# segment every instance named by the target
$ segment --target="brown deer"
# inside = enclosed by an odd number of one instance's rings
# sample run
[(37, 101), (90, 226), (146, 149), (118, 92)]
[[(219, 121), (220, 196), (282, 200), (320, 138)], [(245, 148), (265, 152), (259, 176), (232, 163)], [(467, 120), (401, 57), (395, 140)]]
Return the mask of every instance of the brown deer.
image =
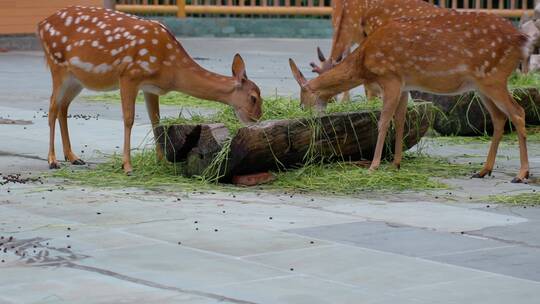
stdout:
[[(131, 15), (106, 9), (76, 6), (62, 9), (39, 23), (37, 33), (41, 41), (52, 76), (53, 88), (49, 109), (50, 145), (48, 159), (49, 167), (58, 169), (59, 165), (55, 155), (54, 142), (56, 118), (59, 120), (65, 159), (73, 164), (80, 165), (85, 163), (72, 151), (68, 132), (67, 115), (69, 104), (84, 88), (100, 91), (120, 89), (124, 128), (123, 169), (129, 175), (132, 170), (130, 155), (130, 141), (135, 109), (135, 100), (139, 90), (143, 91), (153, 129), (159, 121), (159, 96), (170, 91), (180, 91), (196, 97), (225, 103), (233, 107), (238, 118), (244, 123), (249, 123), (261, 118), (261, 100), (259, 87), (247, 78), (244, 62), (238, 53), (234, 58), (232, 66), (232, 77), (219, 75), (203, 68), (191, 58), (169, 30), (159, 22), (141, 19)], [(157, 146), (158, 157), (162, 158), (162, 150)]]
[[(423, 0), (380, 0), (376, 1), (356, 0), (334, 0), (333, 5), (332, 22), (333, 32), (331, 52), (329, 58), (326, 58), (320, 48), (316, 48), (320, 64), (311, 63), (314, 72), (320, 74), (326, 71), (340, 61), (343, 57), (348, 55), (351, 47), (355, 44), (360, 45), (364, 39), (379, 27), (389, 22), (393, 19), (403, 17), (415, 17), (415, 18), (448, 12), (450, 10), (442, 9)], [(379, 96), (381, 92), (376, 87), (365, 84), (366, 95), (368, 99)], [(351, 99), (347, 90), (343, 96), (342, 100), (347, 101)]]
[(396, 131), (394, 165), (399, 168), (402, 155), (402, 142), (407, 104), (407, 100), (402, 93), (411, 90), (425, 91), (437, 94), (457, 94), (468, 91), (476, 90), (492, 118), (494, 130), (491, 146), (483, 169), (472, 177), (481, 178), (491, 173), (507, 117), (512, 121), (518, 133), (521, 164), (520, 171), (512, 182), (521, 182), (529, 177), (529, 168), (526, 143), (525, 114), (523, 108), (514, 101), (507, 89), (507, 78), (516, 69), (528, 45), (528, 38), (515, 29), (510, 22), (495, 15), (451, 12), (443, 15), (418, 19), (408, 18), (393, 21), (384, 26), (380, 27), (367, 37), (363, 44), (336, 66), (314, 79), (307, 81), (291, 59), (290, 63), (293, 75), (301, 87), (301, 101), (303, 106), (323, 109), (330, 98), (336, 94), (362, 84), (375, 84), (383, 90), (383, 106), (380, 118), (378, 140), (370, 168), (371, 172), (380, 166), (382, 150), (390, 121), (393, 117)]

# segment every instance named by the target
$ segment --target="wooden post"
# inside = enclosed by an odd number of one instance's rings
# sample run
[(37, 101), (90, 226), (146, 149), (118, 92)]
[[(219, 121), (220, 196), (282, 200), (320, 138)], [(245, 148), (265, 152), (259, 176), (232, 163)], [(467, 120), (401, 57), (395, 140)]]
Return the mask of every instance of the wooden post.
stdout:
[(185, 5), (186, 7), (185, 0), (177, 0), (177, 8), (178, 6), (177, 17), (180, 18), (185, 18), (186, 16), (186, 10)]
[(113, 9), (113, 10), (115, 9), (116, 1), (114, 0), (104, 0), (103, 3), (103, 7), (109, 9)]

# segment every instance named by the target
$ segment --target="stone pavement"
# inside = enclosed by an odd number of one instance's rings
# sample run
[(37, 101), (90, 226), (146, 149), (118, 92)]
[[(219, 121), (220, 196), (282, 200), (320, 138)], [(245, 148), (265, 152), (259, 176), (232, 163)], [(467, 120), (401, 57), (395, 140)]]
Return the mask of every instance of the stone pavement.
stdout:
[[(540, 208), (525, 206), (507, 206), (475, 201), (490, 194), (539, 190), (537, 184), (513, 185), (508, 183), (518, 164), (515, 148), (503, 146), (494, 178), (482, 180), (456, 179), (447, 181), (457, 188), (433, 194), (407, 192), (399, 194), (366, 193), (366, 197), (324, 197), (241, 189), (233, 192), (187, 192), (182, 189), (155, 190), (139, 189), (99, 189), (77, 185), (58, 179), (43, 179), (43, 183), (7, 184), (0, 187), (0, 303), (356, 303), (538, 303), (540, 296)], [(38, 53), (0, 53), (0, 117), (33, 121), (32, 125), (0, 125), (0, 172), (35, 176), (46, 170), (48, 127), (43, 111), (47, 109), (50, 79)], [(307, 63), (313, 58), (312, 47), (319, 43), (329, 47), (328, 40), (182, 39), (189, 53), (202, 57), (201, 64), (228, 74), (234, 47), (241, 51), (248, 65), (248, 75), (264, 86), (263, 93), (277, 90), (280, 95), (295, 93), (297, 88), (288, 71), (287, 57), (294, 57), (308, 71)], [(114, 153), (121, 144), (122, 124), (118, 105), (93, 103), (79, 99), (72, 105), (70, 127), (74, 150), (93, 162), (102, 161), (104, 154)], [(459, 161), (463, 154), (484, 156), (487, 146), (438, 146), (427, 143), (426, 151), (431, 154), (450, 156)], [(133, 143), (143, 143), (149, 129), (144, 107), (139, 107)], [(540, 145), (530, 144), (532, 172), (540, 172)], [(182, 110), (164, 106), (165, 115), (177, 115)]]

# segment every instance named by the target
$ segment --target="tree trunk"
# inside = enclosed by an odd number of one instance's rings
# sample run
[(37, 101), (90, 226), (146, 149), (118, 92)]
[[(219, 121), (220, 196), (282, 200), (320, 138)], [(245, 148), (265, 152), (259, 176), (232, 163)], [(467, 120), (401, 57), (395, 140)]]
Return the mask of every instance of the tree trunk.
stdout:
[[(493, 128), (490, 115), (474, 92), (453, 96), (446, 96), (414, 91), (411, 91), (411, 97), (416, 100), (432, 102), (436, 109), (434, 115), (433, 128), (442, 135), (447, 135), (474, 136), (479, 135), (492, 134)], [(521, 88), (513, 90), (513, 96), (516, 102), (520, 104), (525, 110), (527, 124), (536, 125), (540, 125), (540, 94), (538, 88)], [(511, 129), (507, 124), (507, 130)]]
[[(312, 161), (353, 161), (372, 158), (377, 140), (379, 111), (364, 111), (352, 113), (338, 113), (312, 118), (266, 121), (247, 127), (241, 128), (230, 142), (230, 149), (223, 151), (228, 155), (220, 155), (219, 159), (227, 159), (218, 167), (210, 165), (227, 141), (228, 134), (222, 125), (199, 125), (194, 128), (200, 130), (196, 144), (191, 146), (188, 154), (185, 172), (187, 176), (201, 175), (205, 174), (224, 181), (230, 181), (233, 176), (293, 168)], [(430, 125), (430, 104), (419, 104), (408, 111), (404, 139), (404, 148), (408, 149), (416, 144), (425, 133)], [(390, 130), (383, 153), (387, 158), (393, 154), (394, 146), (394, 131)], [(184, 136), (185, 130), (194, 126), (178, 125), (171, 125), (167, 133)], [(165, 151), (169, 152), (187, 149), (181, 143), (190, 141), (173, 139), (169, 141), (176, 147)], [(175, 152), (174, 157), (167, 155), (167, 159), (180, 160)], [(190, 136), (196, 133), (191, 131)]]

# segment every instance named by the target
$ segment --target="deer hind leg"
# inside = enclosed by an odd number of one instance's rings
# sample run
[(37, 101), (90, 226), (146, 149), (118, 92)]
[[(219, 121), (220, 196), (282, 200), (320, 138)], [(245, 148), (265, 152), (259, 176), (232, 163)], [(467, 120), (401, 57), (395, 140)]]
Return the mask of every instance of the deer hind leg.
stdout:
[(474, 174), (471, 178), (482, 178), (487, 175), (491, 174), (493, 169), (499, 144), (504, 132), (504, 127), (507, 120), (506, 116), (495, 104), (490, 98), (480, 93), (480, 97), (482, 102), (488, 111), (492, 120), (493, 126), (493, 134), (491, 143), (486, 161), (483, 167), (480, 172)]
[(120, 89), (122, 109), (124, 124), (124, 136), (123, 159), (123, 170), (127, 175), (131, 175), (132, 171), (131, 156), (131, 148), (130, 144), (131, 140), (131, 132), (134, 121), (135, 111), (135, 103), (138, 91), (138, 86), (130, 80), (121, 79), (120, 84)]
[(514, 183), (520, 183), (529, 177), (529, 166), (526, 139), (525, 114), (524, 110), (520, 105), (516, 103), (507, 90), (506, 83), (496, 86), (491, 86), (481, 89), (482, 93), (490, 98), (499, 110), (503, 112), (511, 121), (516, 129), (518, 135), (520, 154), (520, 170), (517, 176), (511, 181)]
[(61, 168), (57, 160), (55, 150), (55, 132), (56, 122), (58, 114), (58, 97), (62, 87), (65, 75), (65, 71), (57, 66), (51, 65), (52, 84), (53, 84), (48, 115), (48, 122), (50, 131), (49, 142), (48, 163), (50, 169), (56, 169)]
[(371, 165), (369, 169), (371, 171), (376, 170), (380, 165), (382, 154), (382, 150), (384, 146), (386, 137), (390, 122), (396, 111), (398, 107), (401, 94), (401, 82), (397, 80), (387, 80), (382, 86), (384, 91), (383, 98), (383, 106), (380, 117), (378, 125), (378, 135), (377, 142)]
[(64, 82), (59, 93), (58, 99), (59, 101), (58, 107), (59, 109), (58, 116), (61, 132), (62, 141), (65, 160), (75, 165), (83, 165), (86, 163), (80, 159), (77, 155), (73, 153), (72, 149), (69, 135), (67, 118), (69, 105), (72, 101), (81, 91), (82, 87), (78, 81), (72, 76), (68, 76)]
[(402, 92), (399, 100), (399, 104), (397, 107), (394, 120), (395, 128), (395, 140), (394, 159), (393, 163), (396, 168), (399, 169), (402, 158), (403, 146), (403, 139), (405, 123), (407, 110), (408, 96), (408, 92)]
[(158, 144), (158, 138), (159, 134), (157, 134), (156, 128), (159, 123), (160, 119), (159, 100), (159, 96), (154, 94), (144, 92), (144, 94), (147, 110), (151, 123), (154, 136), (154, 139), (156, 147), (156, 152), (158, 160), (163, 160), (163, 153), (161, 145)]

